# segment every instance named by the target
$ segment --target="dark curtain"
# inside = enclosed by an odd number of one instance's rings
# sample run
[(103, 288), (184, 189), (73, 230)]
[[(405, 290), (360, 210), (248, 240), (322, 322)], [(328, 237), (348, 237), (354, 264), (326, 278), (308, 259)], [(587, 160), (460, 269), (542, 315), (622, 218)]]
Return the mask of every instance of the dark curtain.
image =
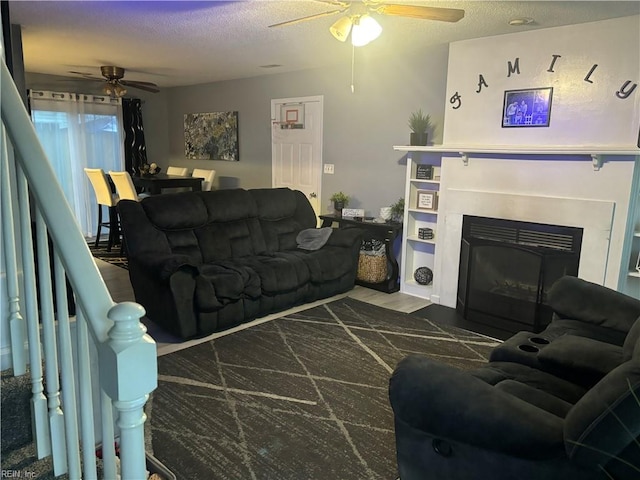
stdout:
[(142, 166), (147, 163), (147, 159), (142, 116), (141, 99), (122, 98), (123, 118), (123, 122), (125, 137), (124, 143), (125, 157), (125, 170), (134, 175), (138, 174)]

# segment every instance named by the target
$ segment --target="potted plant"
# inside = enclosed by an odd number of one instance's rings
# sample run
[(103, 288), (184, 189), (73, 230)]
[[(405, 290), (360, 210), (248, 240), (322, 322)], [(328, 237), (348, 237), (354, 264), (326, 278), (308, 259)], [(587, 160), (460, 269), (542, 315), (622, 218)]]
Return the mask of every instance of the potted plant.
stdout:
[(340, 192), (335, 193), (330, 197), (330, 201), (334, 202), (334, 208), (337, 212), (341, 212), (342, 209), (348, 205), (349, 201), (349, 196), (340, 191)]
[(432, 126), (430, 119), (430, 115), (423, 113), (421, 109), (412, 113), (409, 118), (408, 124), (411, 130), (410, 139), (410, 145), (415, 146), (427, 146), (428, 136), (427, 130)]
[(400, 198), (398, 201), (390, 206), (391, 210), (391, 221), (402, 222), (403, 220), (405, 204), (404, 198)]

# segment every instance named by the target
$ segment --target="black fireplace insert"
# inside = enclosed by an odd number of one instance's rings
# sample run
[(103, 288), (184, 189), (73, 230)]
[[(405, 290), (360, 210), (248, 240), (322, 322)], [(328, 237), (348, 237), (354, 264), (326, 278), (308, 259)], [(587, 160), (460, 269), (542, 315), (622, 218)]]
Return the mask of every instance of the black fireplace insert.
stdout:
[(467, 320), (510, 331), (527, 330), (539, 332), (551, 321), (552, 312), (546, 301), (547, 292), (556, 280), (565, 275), (577, 276), (583, 232), (581, 228), (464, 215), (456, 310)]

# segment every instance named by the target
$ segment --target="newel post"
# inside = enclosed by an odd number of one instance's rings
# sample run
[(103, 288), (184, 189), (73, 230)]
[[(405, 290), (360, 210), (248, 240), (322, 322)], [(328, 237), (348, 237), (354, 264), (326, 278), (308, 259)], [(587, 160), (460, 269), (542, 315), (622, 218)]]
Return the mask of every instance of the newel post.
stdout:
[(157, 386), (157, 358), (156, 345), (152, 338), (146, 334), (146, 328), (140, 322), (140, 318), (146, 313), (142, 306), (133, 302), (123, 302), (112, 307), (107, 315), (115, 323), (109, 332), (109, 339), (100, 346), (100, 381), (103, 390), (112, 400), (118, 414), (117, 424), (120, 434), (120, 446), (121, 476), (124, 480), (133, 479), (137, 480), (146, 478), (146, 467), (144, 437), (144, 423), (146, 419), (144, 406), (150, 394)]

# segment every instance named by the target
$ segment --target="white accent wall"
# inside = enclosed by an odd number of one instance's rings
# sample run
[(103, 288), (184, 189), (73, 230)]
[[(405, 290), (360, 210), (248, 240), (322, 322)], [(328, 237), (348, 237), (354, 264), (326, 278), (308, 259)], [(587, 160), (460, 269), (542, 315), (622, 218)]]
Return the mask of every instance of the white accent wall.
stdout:
[[(637, 148), (640, 119), (640, 88), (636, 88), (625, 100), (615, 95), (628, 80), (627, 88), (640, 82), (640, 16), (456, 42), (450, 45), (447, 98), (460, 95), (460, 108), (454, 109), (458, 102), (449, 102), (445, 113), (444, 142), (447, 146), (464, 144), (491, 147), (523, 145), (540, 146), (609, 146)], [(634, 164), (630, 155), (606, 162), (599, 171), (593, 168), (591, 157), (504, 155), (471, 155), (467, 167), (459, 157), (443, 156), (441, 192), (438, 223), (438, 238), (433, 301), (455, 308), (463, 214), (581, 227), (584, 233), (578, 276), (616, 289), (619, 275)], [(550, 127), (503, 128), (501, 124), (504, 90), (524, 89), (553, 86)], [(509, 61), (514, 66), (517, 58), (520, 73), (509, 73)], [(481, 74), (486, 85), (477, 93)], [(554, 55), (560, 55), (549, 73)]]

